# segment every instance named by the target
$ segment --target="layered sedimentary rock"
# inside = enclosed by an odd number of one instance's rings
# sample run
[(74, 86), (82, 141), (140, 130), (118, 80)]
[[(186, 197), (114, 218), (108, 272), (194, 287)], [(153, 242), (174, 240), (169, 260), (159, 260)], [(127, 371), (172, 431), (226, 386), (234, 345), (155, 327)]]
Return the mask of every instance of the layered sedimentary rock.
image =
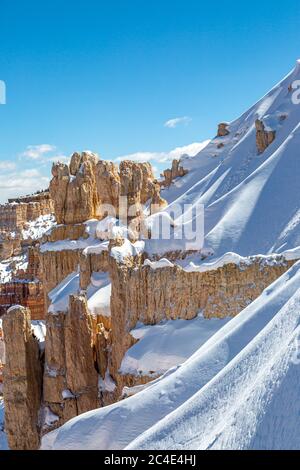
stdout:
[(11, 272), (11, 280), (3, 283), (0, 282), (0, 317), (13, 305), (22, 305), (22, 306), (31, 308), (31, 317), (35, 320), (40, 320), (44, 318), (45, 305), (44, 300), (44, 294), (42, 281), (42, 275), (38, 247), (28, 247), (27, 260), (28, 258), (27, 268), (21, 270), (13, 259), (9, 265)]
[(217, 269), (204, 272), (187, 272), (178, 266), (153, 269), (147, 266), (137, 268), (137, 264), (128, 259), (123, 265), (117, 265), (113, 260), (111, 273), (112, 283), (111, 313), (112, 331), (112, 375), (117, 382), (121, 380), (118, 372), (124, 353), (132, 344), (133, 340), (129, 333), (139, 321), (145, 324), (156, 324), (165, 319), (192, 319), (201, 311), (206, 318), (215, 317), (223, 318), (236, 315), (256, 298), (260, 295), (262, 291), (290, 267), (295, 261), (285, 261), (278, 255), (276, 262), (268, 264), (264, 258), (255, 257), (246, 263), (238, 265), (231, 263)]
[[(159, 191), (150, 163), (137, 163), (130, 161), (121, 162), (119, 168), (115, 163), (99, 160), (94, 154), (86, 153), (79, 154), (75, 153), (72, 157), (70, 166), (60, 163), (53, 165), (52, 172), (53, 177), (50, 184), (50, 192), (54, 201), (55, 213), (58, 224), (77, 224), (93, 218), (101, 219), (107, 214), (119, 217), (120, 206), (119, 197), (126, 198), (126, 205), (136, 207), (131, 217), (139, 216), (140, 206), (154, 197), (156, 204), (164, 205), (164, 201), (157, 196)], [(127, 208), (125, 208), (127, 217)]]
[(258, 118), (255, 122), (256, 132), (256, 142), (258, 153), (263, 153), (266, 149), (274, 140), (276, 136), (276, 131), (272, 130), (267, 130), (266, 131), (264, 123), (260, 120)]
[(9, 258), (13, 256), (19, 255), (22, 252), (21, 241), (20, 239), (13, 236), (8, 232), (1, 232), (0, 235), (0, 262)]
[(5, 404), (5, 428), (10, 449), (21, 449), (28, 450), (38, 448), (40, 440), (39, 427), (39, 414), (41, 402), (41, 389), (42, 371), (40, 359), (39, 346), (31, 330), (29, 310), (21, 307), (16, 307), (10, 309), (3, 319), (3, 326), (6, 354), (6, 362), (4, 372), (4, 385), (3, 389)]
[(186, 175), (188, 171), (183, 168), (184, 167), (180, 165), (180, 161), (175, 159), (172, 161), (172, 165), (171, 169), (167, 169), (163, 172), (164, 180), (162, 183), (163, 186), (168, 187), (171, 185), (174, 180), (178, 177), (182, 177)]
[(27, 223), (43, 215), (54, 213), (53, 203), (48, 192), (43, 192), (35, 195), (14, 199), (10, 199), (8, 204), (0, 205), (0, 231), (13, 232), (22, 230)]
[(19, 281), (15, 281), (10, 283), (0, 284), (0, 317), (5, 314), (8, 309), (13, 305), (17, 304), (25, 307), (29, 307), (31, 311), (31, 317), (35, 320), (40, 320), (44, 318), (44, 311), (45, 309), (43, 288), (41, 282)]

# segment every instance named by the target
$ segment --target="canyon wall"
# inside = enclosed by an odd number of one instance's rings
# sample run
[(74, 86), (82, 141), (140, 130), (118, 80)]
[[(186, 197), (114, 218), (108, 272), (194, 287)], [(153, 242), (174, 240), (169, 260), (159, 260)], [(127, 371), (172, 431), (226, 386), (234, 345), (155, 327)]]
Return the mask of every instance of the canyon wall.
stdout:
[(35, 195), (23, 197), (23, 198), (10, 199), (8, 203), (0, 205), (0, 231), (9, 232), (21, 231), (27, 223), (36, 219), (40, 216), (53, 213), (54, 209), (52, 201), (49, 192), (43, 192)]
[(18, 306), (10, 309), (7, 314), (3, 317), (3, 329), (5, 341), (6, 357), (4, 372), (4, 381), (3, 392), (5, 403), (5, 429), (10, 449), (15, 450), (21, 449), (25, 450), (38, 449), (40, 440), (40, 432), (39, 417), (41, 401), (41, 391), (42, 369), (38, 342), (32, 333), (30, 322), (30, 314), (29, 310)]
[(205, 318), (235, 316), (261, 294), (263, 290), (288, 269), (295, 261), (286, 261), (279, 255), (274, 258), (257, 257), (249, 258), (249, 262), (238, 265), (231, 263), (214, 270), (203, 272), (187, 272), (178, 266), (153, 269), (149, 266), (139, 267), (129, 259), (123, 265), (119, 265), (112, 259), (111, 264), (112, 294), (111, 301), (112, 347), (111, 362), (111, 373), (115, 381), (123, 386), (125, 381), (118, 372), (123, 357), (126, 351), (132, 344), (133, 339), (129, 333), (139, 321), (145, 324), (156, 324), (163, 320), (182, 318), (187, 320), (194, 318), (201, 310)]

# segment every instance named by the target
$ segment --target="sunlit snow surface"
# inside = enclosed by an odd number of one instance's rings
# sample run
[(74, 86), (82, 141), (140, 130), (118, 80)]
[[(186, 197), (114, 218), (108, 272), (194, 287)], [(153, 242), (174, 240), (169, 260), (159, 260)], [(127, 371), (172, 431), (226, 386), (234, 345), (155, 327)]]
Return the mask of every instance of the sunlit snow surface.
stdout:
[(129, 349), (125, 354), (120, 369), (121, 373), (137, 375), (141, 373), (144, 375), (152, 375), (163, 374), (169, 369), (182, 363), (187, 359), (211, 336), (230, 320), (228, 319), (205, 319), (201, 314), (194, 319), (190, 320), (172, 320), (164, 321), (156, 325), (138, 325), (135, 329), (131, 331), (131, 335), (139, 341)]
[[(124, 448), (173, 449), (210, 448), (263, 449), (300, 449), (300, 367), (296, 360), (296, 346), (299, 342), (300, 304), (300, 267), (299, 262), (263, 292), (261, 296), (201, 345), (199, 337), (199, 349), (179, 367), (174, 368), (135, 395), (110, 406), (87, 413), (73, 419), (44, 439), (44, 446), (59, 449), (109, 449)], [(226, 137), (214, 138), (196, 157), (184, 159), (183, 165), (190, 172), (161, 193), (170, 205), (166, 210), (170, 215), (175, 205), (203, 203), (205, 207), (205, 253), (214, 253), (207, 259), (194, 261), (193, 270), (203, 270), (196, 265), (216, 266), (226, 260), (239, 260), (244, 256), (289, 252), (288, 256), (296, 258), (300, 244), (300, 215), (299, 192), (300, 170), (299, 158), (300, 138), (300, 106), (292, 103), (292, 92), (288, 89), (294, 80), (300, 79), (300, 62), (296, 68), (253, 107), (229, 125), (230, 134)], [(143, 249), (150, 255), (158, 252), (163, 256), (164, 249), (185, 249), (185, 241), (177, 240), (175, 245), (146, 241), (144, 247), (127, 245), (115, 252), (117, 259)], [(255, 119), (262, 119), (268, 129), (276, 130), (276, 138), (263, 154), (257, 153)], [(183, 221), (180, 217), (174, 220), (178, 227)], [(152, 265), (152, 269), (162, 268), (161, 263)], [(140, 348), (147, 337), (141, 339)]]

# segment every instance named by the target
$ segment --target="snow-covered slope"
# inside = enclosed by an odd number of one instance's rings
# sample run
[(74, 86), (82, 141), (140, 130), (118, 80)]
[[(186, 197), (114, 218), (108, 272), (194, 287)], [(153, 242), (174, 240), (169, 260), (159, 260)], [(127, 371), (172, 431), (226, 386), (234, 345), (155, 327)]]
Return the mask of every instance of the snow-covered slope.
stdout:
[[(290, 360), (295, 354), (295, 338), (299, 335), (300, 313), (300, 261), (262, 293), (260, 297), (216, 333), (189, 359), (181, 366), (170, 371), (138, 394), (110, 406), (86, 413), (71, 420), (58, 430), (44, 438), (44, 446), (56, 449), (112, 449), (129, 447), (136, 448), (209, 448), (214, 447), (256, 448), (299, 447), (299, 435), (300, 397), (298, 392), (300, 383), (299, 365), (295, 366)], [(281, 428), (282, 440), (274, 433), (267, 430)]]
[[(296, 80), (300, 80), (300, 60), (294, 70), (248, 111), (235, 121), (229, 124), (230, 135), (223, 137), (216, 137), (196, 157), (183, 159), (183, 166), (190, 171), (185, 177), (179, 179), (170, 188), (163, 191), (162, 195), (170, 203), (169, 211), (176, 205), (203, 203), (205, 207), (205, 246), (214, 250), (216, 257), (230, 251), (245, 256), (261, 253), (280, 252), (300, 244), (300, 207), (298, 195), (298, 184), (300, 177), (299, 151), (300, 137), (300, 105), (293, 104), (292, 98), (293, 94), (288, 87)], [(262, 120), (276, 132), (276, 139), (261, 155), (257, 153), (255, 122), (256, 118)], [(225, 146), (217, 148), (220, 143)]]

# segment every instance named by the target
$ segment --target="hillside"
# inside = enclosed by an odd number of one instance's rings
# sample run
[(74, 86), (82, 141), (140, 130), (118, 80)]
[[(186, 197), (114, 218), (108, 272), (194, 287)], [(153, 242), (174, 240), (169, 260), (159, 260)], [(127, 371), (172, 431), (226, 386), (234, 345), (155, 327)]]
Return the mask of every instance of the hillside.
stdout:
[[(62, 449), (114, 449), (118, 448), (145, 449), (297, 449), (300, 445), (299, 427), (300, 405), (299, 393), (300, 377), (296, 348), (299, 341), (300, 266), (298, 262), (276, 280), (237, 315), (201, 344), (193, 355), (180, 364), (180, 360), (160, 378), (132, 390), (133, 396), (112, 405), (79, 415), (43, 438), (43, 448)], [(228, 264), (239, 264), (244, 256), (284, 253), (284, 260), (295, 260), (299, 258), (300, 233), (299, 183), (300, 106), (292, 102), (292, 83), (300, 78), (300, 61), (294, 70), (257, 103), (234, 122), (222, 126), (222, 134), (215, 138), (195, 157), (184, 157), (180, 164), (189, 172), (160, 193), (168, 203), (167, 212), (171, 213), (175, 205), (203, 203), (205, 207), (205, 244), (201, 252), (173, 262), (188, 272), (204, 272)], [(158, 244), (161, 256), (165, 245), (148, 240), (145, 246), (147, 253), (155, 254)], [(148, 261), (151, 270), (171, 269), (169, 260), (154, 262)], [(139, 352), (132, 347), (127, 354), (129, 365)], [(119, 263), (124, 257), (124, 247), (114, 249)], [(276, 257), (268, 257), (265, 264), (276, 265)], [(179, 217), (174, 224), (180, 226), (184, 221)], [(184, 249), (184, 241), (175, 246)], [(192, 224), (193, 216), (191, 211), (191, 217), (187, 223)]]

